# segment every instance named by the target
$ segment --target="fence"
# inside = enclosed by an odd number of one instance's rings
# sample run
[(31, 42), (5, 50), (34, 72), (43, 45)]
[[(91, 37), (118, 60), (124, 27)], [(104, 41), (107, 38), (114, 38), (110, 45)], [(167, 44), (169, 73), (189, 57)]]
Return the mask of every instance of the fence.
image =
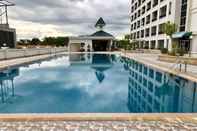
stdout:
[(12, 49), (0, 50), (0, 60), (7, 59), (19, 58), (24, 57), (36, 56), (37, 55), (52, 54), (63, 52), (66, 52), (67, 50), (67, 48), (65, 47), (61, 47), (63, 48), (40, 48), (24, 49)]

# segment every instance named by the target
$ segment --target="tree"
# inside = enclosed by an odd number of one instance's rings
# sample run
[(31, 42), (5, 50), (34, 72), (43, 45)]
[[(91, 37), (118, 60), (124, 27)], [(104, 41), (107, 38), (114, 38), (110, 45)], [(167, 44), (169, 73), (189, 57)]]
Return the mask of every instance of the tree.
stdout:
[(16, 43), (19, 45), (25, 45), (25, 43), (26, 45), (25, 40), (21, 40), (23, 39), (20, 40)]
[(69, 41), (69, 38), (67, 37), (45, 37), (43, 40), (42, 44), (44, 45), (57, 46), (67, 46)]
[(40, 38), (34, 38), (31, 40), (31, 44), (34, 45), (38, 45), (42, 42), (38, 39)]
[(43, 40), (42, 44), (44, 45), (48, 45), (53, 46), (55, 45), (54, 38), (52, 37), (45, 37)]
[(168, 21), (169, 22), (165, 23), (163, 27), (162, 27), (165, 34), (170, 37), (170, 40), (172, 44), (172, 49), (171, 53), (173, 54), (177, 54), (176, 53), (177, 48), (176, 50), (177, 44), (174, 40), (173, 42), (172, 36), (176, 31), (177, 33), (177, 25), (174, 23), (172, 23)]
[(169, 20), (166, 24), (165, 22), (163, 29), (165, 34), (168, 35), (172, 40), (172, 36), (176, 31), (177, 33), (177, 25), (175, 23), (171, 23)]

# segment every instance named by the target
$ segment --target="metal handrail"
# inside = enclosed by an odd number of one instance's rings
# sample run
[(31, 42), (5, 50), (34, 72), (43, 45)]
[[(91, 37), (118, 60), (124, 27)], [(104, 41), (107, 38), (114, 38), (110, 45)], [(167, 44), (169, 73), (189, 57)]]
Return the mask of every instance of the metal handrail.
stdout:
[(176, 68), (174, 69), (178, 68), (175, 66), (179, 66), (179, 71), (182, 72), (182, 65), (184, 62), (185, 68), (185, 70), (183, 71), (187, 72), (187, 65), (188, 65), (187, 61), (181, 62), (184, 61), (180, 58), (182, 57), (177, 57), (177, 58), (174, 65), (173, 64), (171, 68), (173, 69)]

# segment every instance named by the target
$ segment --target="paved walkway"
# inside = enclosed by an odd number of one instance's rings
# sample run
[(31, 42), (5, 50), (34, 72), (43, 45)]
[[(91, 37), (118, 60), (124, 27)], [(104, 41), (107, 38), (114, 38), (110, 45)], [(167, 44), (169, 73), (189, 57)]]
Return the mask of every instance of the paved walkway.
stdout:
[(158, 131), (167, 131), (165, 130), (172, 131), (193, 131), (197, 130), (197, 125), (193, 123), (188, 123), (176, 122), (172, 123), (159, 121), (54, 121), (56, 122), (50, 121), (44, 121), (30, 122), (26, 121), (28, 122), (0, 122), (0, 130), (3, 131), (14, 131), (18, 130), (23, 131), (31, 131), (29, 130), (40, 131), (67, 131), (140, 131), (138, 130), (151, 131), (153, 130)]
[(173, 63), (163, 62), (158, 60), (158, 55), (156, 54), (138, 54), (130, 53), (124, 54), (123, 52), (122, 56), (123, 55), (140, 62), (147, 65), (161, 70), (166, 72), (181, 76), (182, 77), (188, 79), (192, 81), (197, 82), (197, 66), (192, 65), (188, 65), (187, 68), (187, 72), (181, 71), (180, 73), (179, 68), (175, 63)]
[(5, 68), (16, 66), (27, 63), (31, 63), (31, 62), (40, 60), (45, 59), (52, 57), (56, 55), (67, 54), (65, 53), (60, 53), (56, 54), (51, 54), (41, 55), (29, 57), (21, 58), (12, 59), (8, 60), (1, 60), (0, 63), (0, 70), (7, 69)]

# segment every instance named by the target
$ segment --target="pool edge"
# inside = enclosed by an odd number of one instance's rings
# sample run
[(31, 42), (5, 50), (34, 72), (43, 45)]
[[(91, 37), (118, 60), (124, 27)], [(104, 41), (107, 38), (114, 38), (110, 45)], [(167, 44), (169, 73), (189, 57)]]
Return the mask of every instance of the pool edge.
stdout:
[(149, 113), (151, 114), (145, 113), (146, 114), (138, 113), (115, 113), (117, 114), (109, 113), (61, 113), (63, 114), (57, 113), (59, 114), (0, 114), (0, 121), (162, 121), (171, 122), (176, 121), (197, 123), (197, 113), (187, 113), (189, 114), (183, 113), (178, 114), (176, 113)]

